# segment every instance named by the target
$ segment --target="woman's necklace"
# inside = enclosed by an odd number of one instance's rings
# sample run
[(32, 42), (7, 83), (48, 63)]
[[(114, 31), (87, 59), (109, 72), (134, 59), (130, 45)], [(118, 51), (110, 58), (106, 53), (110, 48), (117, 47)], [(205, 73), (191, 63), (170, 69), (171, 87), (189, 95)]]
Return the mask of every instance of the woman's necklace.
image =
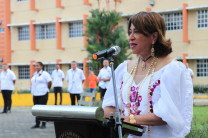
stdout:
[[(132, 74), (132, 78), (129, 85), (128, 90), (127, 97), (128, 103), (127, 101), (128, 114), (130, 117), (130, 122), (135, 122), (136, 125), (135, 117), (134, 119), (133, 113), (132, 115), (130, 112), (130, 92), (134, 77), (136, 73), (136, 72), (139, 62), (140, 57), (131, 71), (129, 75), (126, 80), (121, 89), (120, 95), (121, 99), (121, 115), (122, 113), (122, 109), (123, 111), (122, 104), (123, 104), (122, 101), (122, 93), (124, 85), (128, 82), (127, 81)], [(148, 101), (147, 100), (148, 104), (148, 108), (147, 106), (148, 110), (148, 113), (150, 113), (150, 91), (152, 80), (154, 73), (158, 58), (154, 57), (145, 76), (145, 77), (142, 81), (140, 87), (139, 85), (138, 96), (139, 97), (141, 90), (142, 87), (145, 81), (151, 70), (152, 68), (152, 71), (148, 87), (148, 91), (147, 93), (148, 99), (147, 97)], [(148, 125), (148, 129), (147, 134), (148, 132), (148, 137), (150, 137), (150, 133), (151, 133), (150, 129), (150, 125)]]
[[(147, 103), (148, 107), (147, 106), (148, 112), (149, 113), (151, 113), (151, 110), (150, 105), (151, 107), (150, 102), (151, 102), (150, 98), (150, 94), (151, 90), (150, 92), (153, 77), (157, 63), (158, 58), (153, 58), (154, 62), (153, 60), (153, 66), (151, 75), (148, 87), (148, 91), (147, 98), (148, 96), (147, 100), (148, 99)], [(150, 125), (148, 125), (148, 131), (147, 129), (148, 138), (150, 138), (151, 131), (150, 130)]]
[(142, 70), (143, 72), (146, 68), (146, 63), (144, 63), (152, 57), (152, 56), (147, 57), (149, 58), (144, 59), (140, 57), (142, 60), (143, 61), (142, 66)]
[[(135, 74), (140, 60), (140, 58), (138, 58), (138, 59), (134, 66), (130, 72), (129, 75), (123, 84), (123, 85), (120, 92), (121, 102), (121, 110), (120, 111), (122, 115), (122, 109), (123, 111), (122, 107), (122, 103), (123, 105), (122, 100), (123, 102), (122, 97), (122, 93), (123, 89), (130, 77), (131, 75), (132, 77), (130, 81), (129, 87), (128, 88), (128, 92), (129, 92), (130, 92), (131, 86), (132, 85)], [(130, 96), (129, 93), (128, 93), (128, 98)], [(130, 109), (130, 104), (129, 107)]]

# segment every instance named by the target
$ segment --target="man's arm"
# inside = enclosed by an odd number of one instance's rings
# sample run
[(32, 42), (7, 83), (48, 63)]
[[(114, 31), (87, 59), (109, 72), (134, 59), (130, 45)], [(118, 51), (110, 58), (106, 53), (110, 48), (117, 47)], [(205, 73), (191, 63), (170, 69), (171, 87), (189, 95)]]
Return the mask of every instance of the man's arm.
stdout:
[(109, 79), (102, 79), (104, 82), (109, 81), (110, 81), (111, 78), (107, 78)]

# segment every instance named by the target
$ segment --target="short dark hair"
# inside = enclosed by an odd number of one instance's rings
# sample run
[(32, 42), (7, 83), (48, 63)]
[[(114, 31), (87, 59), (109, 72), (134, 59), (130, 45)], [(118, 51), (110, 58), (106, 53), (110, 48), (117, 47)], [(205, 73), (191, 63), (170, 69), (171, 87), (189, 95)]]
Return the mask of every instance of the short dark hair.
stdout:
[(44, 71), (44, 64), (42, 62), (38, 61), (39, 62), (35, 62), (37, 63), (41, 66)]
[(110, 61), (106, 58), (103, 58), (103, 61), (108, 60), (106, 61)]
[(135, 15), (134, 15), (129, 19), (128, 28), (128, 34), (130, 34), (130, 32), (129, 32), (131, 24), (133, 24), (139, 33), (143, 34), (144, 36), (148, 36), (155, 32), (159, 33), (158, 34), (158, 38), (155, 44), (154, 43), (155, 55), (157, 57), (162, 57), (166, 56), (172, 52), (171, 41), (169, 38), (168, 41), (165, 37), (166, 33), (166, 27), (165, 22), (163, 18), (160, 14), (153, 12), (140, 12)]
[(72, 63), (76, 63), (77, 65), (77, 62), (76, 61), (72, 61)]

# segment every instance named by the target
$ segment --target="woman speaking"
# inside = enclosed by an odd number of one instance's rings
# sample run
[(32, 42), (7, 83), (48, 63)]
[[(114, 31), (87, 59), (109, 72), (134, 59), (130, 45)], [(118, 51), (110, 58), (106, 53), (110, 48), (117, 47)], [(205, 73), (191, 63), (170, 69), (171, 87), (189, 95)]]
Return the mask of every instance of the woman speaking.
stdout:
[[(129, 42), (132, 53), (136, 55), (137, 59), (124, 62), (117, 67), (115, 74), (120, 110), (125, 122), (135, 124), (143, 125), (148, 128), (142, 137), (159, 138), (184, 138), (190, 131), (190, 127), (192, 118), (193, 98), (193, 89), (192, 80), (183, 63), (174, 60), (170, 55), (172, 51), (171, 43), (170, 39), (165, 39), (166, 28), (164, 20), (158, 13), (152, 12), (140, 12), (130, 18), (128, 28)], [(115, 105), (113, 93), (113, 87), (111, 82), (105, 95), (102, 107), (104, 107), (105, 117), (109, 117), (110, 112), (115, 112)]]

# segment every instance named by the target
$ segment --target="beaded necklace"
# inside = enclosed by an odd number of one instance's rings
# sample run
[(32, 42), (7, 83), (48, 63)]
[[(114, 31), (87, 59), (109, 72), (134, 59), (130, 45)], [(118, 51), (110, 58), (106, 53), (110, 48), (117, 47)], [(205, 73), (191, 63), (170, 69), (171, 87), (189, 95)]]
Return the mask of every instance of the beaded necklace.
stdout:
[[(120, 92), (121, 102), (121, 115), (122, 113), (122, 109), (123, 111), (122, 104), (123, 104), (122, 101), (123, 101), (122, 98), (122, 92), (124, 87), (128, 80), (131, 75), (132, 77), (132, 78), (129, 84), (127, 96), (128, 98), (127, 97), (128, 103), (127, 101), (128, 114), (130, 117), (131, 118), (132, 118), (133, 115), (130, 112), (130, 91), (136, 72), (140, 59), (140, 57), (135, 64), (135, 66), (134, 66), (129, 74), (129, 75), (125, 81), (122, 87)], [(152, 80), (154, 73), (158, 58), (154, 57), (145, 76), (145, 77), (142, 81), (140, 87), (139, 85), (138, 95), (138, 99), (141, 91), (141, 89), (145, 81), (151, 70), (152, 68), (152, 71), (148, 87), (148, 91), (147, 93), (148, 99), (147, 97), (148, 101), (147, 100), (148, 104), (148, 108), (147, 106), (148, 110), (148, 113), (152, 112), (149, 110), (151, 109), (150, 104), (151, 100), (150, 99), (150, 91)], [(148, 132), (148, 137), (149, 137), (151, 132), (150, 129), (150, 125), (148, 125), (148, 129), (147, 134)], [(131, 119), (130, 118), (130, 120), (131, 123)], [(134, 117), (133, 118), (135, 121)]]
[(149, 56), (149, 57), (145, 59), (141, 58), (143, 62), (142, 65), (142, 70), (143, 72), (146, 68), (146, 61), (147, 61), (153, 56)]

